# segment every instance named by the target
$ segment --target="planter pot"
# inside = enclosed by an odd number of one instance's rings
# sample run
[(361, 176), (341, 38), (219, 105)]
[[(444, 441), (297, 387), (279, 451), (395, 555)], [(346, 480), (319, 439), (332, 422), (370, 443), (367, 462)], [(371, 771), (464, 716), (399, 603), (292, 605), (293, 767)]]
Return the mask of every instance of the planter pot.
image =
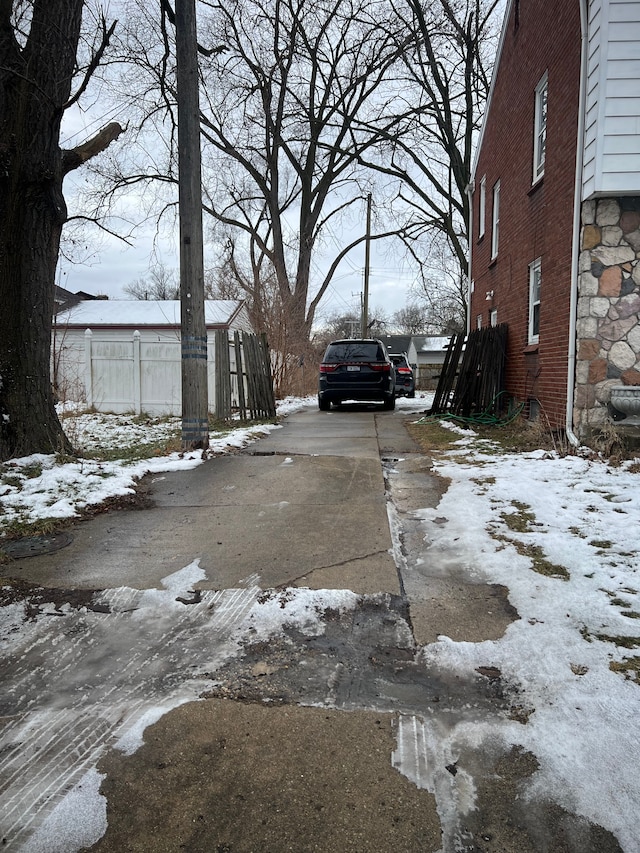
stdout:
[(618, 411), (625, 415), (624, 424), (640, 424), (640, 386), (618, 386), (611, 388), (611, 405)]

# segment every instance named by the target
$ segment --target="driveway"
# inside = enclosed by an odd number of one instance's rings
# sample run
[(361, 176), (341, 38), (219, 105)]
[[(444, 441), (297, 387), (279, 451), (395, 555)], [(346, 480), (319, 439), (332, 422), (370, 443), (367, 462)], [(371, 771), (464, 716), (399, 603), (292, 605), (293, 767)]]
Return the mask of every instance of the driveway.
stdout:
[(214, 459), (192, 471), (153, 477), (142, 485), (148, 499), (141, 509), (108, 513), (74, 527), (72, 544), (56, 553), (14, 561), (10, 575), (22, 582), (3, 611), (2, 638), (21, 639), (2, 660), (0, 759), (0, 833), (5, 849), (69, 853), (83, 848), (99, 851), (376, 851), (571, 851), (607, 853), (621, 849), (607, 832), (551, 804), (521, 801), (522, 783), (536, 771), (535, 758), (525, 751), (486, 737), (454, 756), (444, 752), (440, 735), (463, 723), (483, 729), (518, 714), (518, 703), (490, 667), (467, 680), (428, 668), (419, 651), (440, 634), (472, 643), (501, 636), (516, 614), (503, 587), (478, 583), (456, 564), (455, 542), (428, 554), (429, 523), (415, 510), (437, 506), (445, 487), (406, 432), (407, 411), (384, 412), (374, 407), (344, 406), (325, 414), (310, 408), (288, 418), (284, 427), (235, 456)]

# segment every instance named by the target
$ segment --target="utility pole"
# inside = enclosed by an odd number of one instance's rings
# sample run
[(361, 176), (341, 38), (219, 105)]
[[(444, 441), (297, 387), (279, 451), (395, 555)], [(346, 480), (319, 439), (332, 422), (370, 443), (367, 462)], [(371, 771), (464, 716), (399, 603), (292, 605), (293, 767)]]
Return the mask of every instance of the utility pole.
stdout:
[(369, 290), (370, 260), (371, 224), (371, 215), (372, 197), (370, 192), (367, 197), (366, 239), (365, 248), (364, 288), (362, 310), (361, 337), (366, 338), (369, 336), (368, 331), (368, 312)]
[(180, 256), (181, 345), (182, 385), (182, 449), (208, 448), (209, 443), (208, 400), (207, 339), (204, 309), (204, 281), (199, 92), (195, 0), (175, 0), (175, 15), (177, 74), (179, 184)]

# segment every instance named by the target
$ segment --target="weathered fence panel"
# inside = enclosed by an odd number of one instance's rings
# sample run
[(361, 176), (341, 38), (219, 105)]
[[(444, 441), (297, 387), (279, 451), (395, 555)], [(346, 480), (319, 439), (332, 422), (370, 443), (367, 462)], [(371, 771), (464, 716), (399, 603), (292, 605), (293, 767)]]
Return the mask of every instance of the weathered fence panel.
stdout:
[(458, 334), (452, 336), (446, 349), (445, 358), (442, 367), (432, 406), (430, 410), (433, 415), (447, 411), (449, 406), (452, 392), (455, 385), (459, 363), (465, 339), (465, 334)]
[(497, 326), (474, 330), (466, 337), (462, 334), (453, 336), (450, 342), (431, 410), (432, 415), (447, 412), (466, 418), (474, 414), (482, 413), (496, 415), (502, 406), (508, 325), (501, 324)]
[(455, 414), (467, 417), (474, 413), (496, 414), (502, 406), (502, 393), (504, 389), (504, 375), (508, 328), (507, 324), (501, 324), (494, 327), (488, 327), (472, 331), (468, 336), (462, 362), (451, 405), (451, 411)]
[(216, 371), (217, 392), (216, 401), (216, 416), (226, 420), (236, 412), (241, 419), (269, 419), (275, 417), (276, 413), (270, 353), (265, 337), (236, 332), (231, 343), (226, 330), (216, 330), (216, 355), (220, 360), (220, 369)]

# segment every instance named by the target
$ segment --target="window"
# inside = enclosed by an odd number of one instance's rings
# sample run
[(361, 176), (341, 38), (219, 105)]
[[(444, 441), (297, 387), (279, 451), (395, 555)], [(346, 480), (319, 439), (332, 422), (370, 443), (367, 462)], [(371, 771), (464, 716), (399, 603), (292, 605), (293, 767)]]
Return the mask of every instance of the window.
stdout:
[(482, 314), (478, 314), (476, 318), (476, 326), (478, 330), (482, 329), (483, 323), (483, 318)]
[(496, 258), (498, 253), (499, 235), (500, 205), (500, 181), (498, 180), (493, 189), (492, 222), (491, 260)]
[(529, 265), (529, 308), (528, 343), (537, 343), (539, 340), (539, 325), (540, 305), (541, 283), (541, 259), (538, 259)]
[(534, 139), (533, 174), (533, 183), (537, 181), (544, 176), (546, 144), (547, 118), (547, 104), (548, 82), (547, 74), (545, 74), (535, 89)]
[(490, 326), (495, 328), (498, 324), (498, 316), (497, 318), (498, 313), (496, 308), (492, 308), (490, 312)]
[(485, 231), (485, 219), (486, 197), (486, 176), (483, 176), (480, 183), (479, 198), (478, 239), (483, 238)]

